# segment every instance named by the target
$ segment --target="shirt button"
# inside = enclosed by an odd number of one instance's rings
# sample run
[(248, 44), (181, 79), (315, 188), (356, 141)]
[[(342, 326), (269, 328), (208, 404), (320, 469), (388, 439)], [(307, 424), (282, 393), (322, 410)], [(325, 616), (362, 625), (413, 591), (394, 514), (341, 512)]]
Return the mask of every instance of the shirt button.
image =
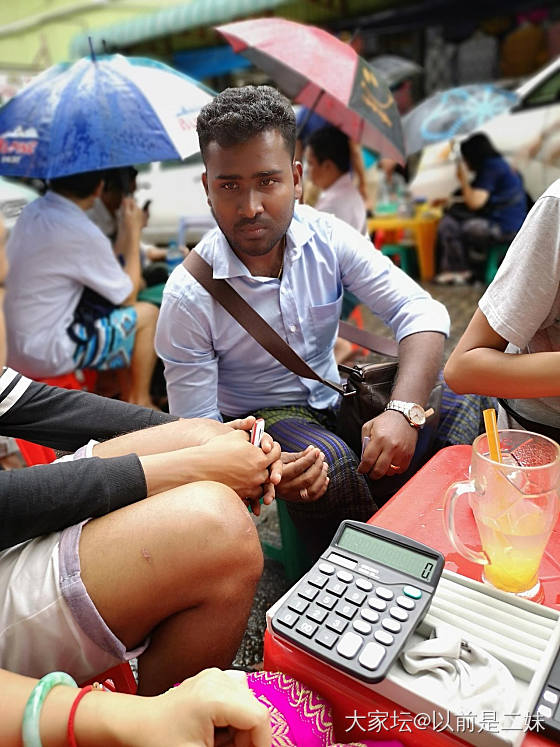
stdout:
[(295, 332), (297, 328), (295, 324), (294, 326), (293, 324), (289, 326), (289, 331), (293, 333)]

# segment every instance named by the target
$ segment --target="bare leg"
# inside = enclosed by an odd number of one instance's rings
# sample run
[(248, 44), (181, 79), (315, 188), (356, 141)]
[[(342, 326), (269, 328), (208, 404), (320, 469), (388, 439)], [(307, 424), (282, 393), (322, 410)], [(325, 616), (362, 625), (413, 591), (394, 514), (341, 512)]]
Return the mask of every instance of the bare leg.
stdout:
[(152, 304), (145, 302), (137, 302), (133, 305), (137, 313), (137, 327), (130, 368), (130, 390), (128, 401), (140, 405), (151, 407), (152, 403), (150, 395), (150, 385), (157, 357), (154, 346), (154, 338), (159, 310)]
[(223, 484), (199, 482), (168, 491), (89, 522), (84, 528), (80, 544), (80, 557), (83, 581), (94, 604), (114, 634), (130, 649), (151, 634), (151, 644), (139, 660), (139, 693), (143, 695), (155, 694), (209, 666), (228, 667), (240, 644), (263, 565), (262, 553), (253, 521), (237, 495)]

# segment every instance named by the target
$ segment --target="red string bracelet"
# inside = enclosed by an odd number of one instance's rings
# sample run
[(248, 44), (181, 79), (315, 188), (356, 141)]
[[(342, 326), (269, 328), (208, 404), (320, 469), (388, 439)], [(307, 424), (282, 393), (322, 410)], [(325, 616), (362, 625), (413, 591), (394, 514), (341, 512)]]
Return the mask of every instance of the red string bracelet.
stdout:
[(93, 685), (88, 685), (82, 688), (74, 700), (70, 710), (67, 728), (67, 738), (69, 747), (77, 747), (77, 744), (74, 732), (74, 722), (77, 709), (80, 702), (83, 697), (94, 689)]

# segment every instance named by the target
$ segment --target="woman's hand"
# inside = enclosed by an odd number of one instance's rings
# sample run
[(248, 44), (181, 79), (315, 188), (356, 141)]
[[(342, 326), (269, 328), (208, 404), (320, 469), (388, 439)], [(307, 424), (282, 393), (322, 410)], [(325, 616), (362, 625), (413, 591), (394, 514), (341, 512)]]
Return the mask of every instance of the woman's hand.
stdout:
[[(270, 747), (272, 742), (269, 713), (266, 707), (259, 702), (248, 688), (245, 673), (233, 671), (224, 672), (218, 669), (207, 669), (160, 696), (147, 698), (127, 695), (126, 709), (124, 700), (118, 696), (114, 700), (115, 712), (112, 720), (112, 731), (123, 739), (117, 743), (138, 747), (212, 747), (216, 745), (234, 745), (238, 747)], [(107, 697), (105, 703), (108, 708), (112, 705)], [(80, 745), (80, 733), (77, 729), (76, 734)], [(81, 716), (78, 710), (77, 719)]]

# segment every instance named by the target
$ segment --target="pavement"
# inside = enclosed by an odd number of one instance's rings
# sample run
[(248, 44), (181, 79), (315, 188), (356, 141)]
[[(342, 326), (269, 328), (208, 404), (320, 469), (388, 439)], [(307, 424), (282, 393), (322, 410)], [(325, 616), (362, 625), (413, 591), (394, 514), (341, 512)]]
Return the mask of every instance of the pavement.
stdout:
[[(263, 660), (263, 638), (266, 625), (265, 615), (268, 608), (290, 588), (285, 576), (282, 565), (276, 561), (265, 559), (264, 572), (258, 587), (245, 634), (234, 661), (235, 666), (251, 667)], [(451, 332), (445, 347), (445, 358), (447, 358), (469, 322), (476, 307), (478, 300), (484, 291), (484, 287), (480, 285), (452, 286), (439, 286), (432, 283), (422, 283), (432, 296), (443, 303), (447, 307), (451, 320)], [(261, 539), (280, 546), (280, 535), (276, 507), (273, 503), (270, 507), (264, 507), (260, 517), (254, 517), (259, 535)], [(388, 328), (364, 308), (364, 323), (367, 329), (380, 334), (388, 334)]]

